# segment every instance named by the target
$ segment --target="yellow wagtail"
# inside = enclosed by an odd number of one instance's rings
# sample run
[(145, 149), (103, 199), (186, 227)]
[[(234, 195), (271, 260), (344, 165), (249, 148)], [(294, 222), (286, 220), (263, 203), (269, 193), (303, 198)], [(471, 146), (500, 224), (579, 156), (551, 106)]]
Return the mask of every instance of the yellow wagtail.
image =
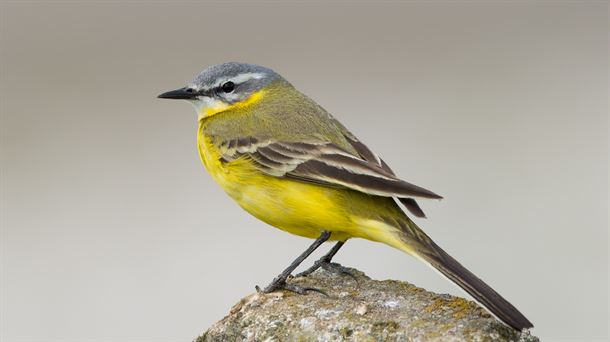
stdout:
[(414, 216), (425, 217), (414, 198), (442, 198), (433, 192), (399, 179), (385, 162), (370, 150), (323, 108), (299, 91), (273, 70), (256, 65), (232, 62), (213, 66), (203, 71), (186, 87), (160, 94), (159, 98), (187, 100), (193, 104), (198, 116), (197, 140), (201, 161), (217, 183), (245, 210), (266, 223), (293, 234), (316, 239), (314, 243), (262, 291), (267, 292), (284, 289), (300, 293), (315, 289), (304, 288), (285, 282), (292, 271), (319, 246), (328, 239), (338, 241), (329, 252), (301, 275), (306, 275), (320, 267), (333, 271), (346, 272), (340, 265), (331, 263), (331, 259), (347, 240), (354, 237), (380, 242), (403, 251), (432, 266), (467, 292), (505, 323), (518, 330), (534, 326), (517, 309), (433, 242), (407, 215), (401, 208), (400, 203)]

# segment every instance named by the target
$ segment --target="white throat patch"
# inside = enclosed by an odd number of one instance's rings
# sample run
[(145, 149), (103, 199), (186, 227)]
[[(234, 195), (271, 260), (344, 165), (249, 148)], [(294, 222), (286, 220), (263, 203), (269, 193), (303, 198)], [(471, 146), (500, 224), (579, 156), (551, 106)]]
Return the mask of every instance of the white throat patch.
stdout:
[(194, 107), (197, 115), (197, 119), (199, 120), (205, 117), (207, 112), (210, 110), (216, 111), (217, 110), (228, 107), (228, 105), (222, 101), (211, 97), (202, 96), (195, 100), (188, 100)]

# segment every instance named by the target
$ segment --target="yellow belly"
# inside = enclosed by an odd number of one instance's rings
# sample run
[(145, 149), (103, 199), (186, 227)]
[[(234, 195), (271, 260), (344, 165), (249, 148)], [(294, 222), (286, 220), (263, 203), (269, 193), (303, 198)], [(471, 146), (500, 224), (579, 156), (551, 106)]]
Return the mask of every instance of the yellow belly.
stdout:
[(242, 158), (229, 162), (221, 162), (218, 152), (208, 139), (200, 134), (198, 141), (200, 155), (202, 162), (215, 181), (245, 210), (259, 219), (273, 226), (293, 234), (315, 239), (324, 231), (331, 231), (331, 240), (345, 240), (351, 237), (359, 237), (392, 245), (400, 244), (395, 235), (396, 228), (387, 225), (378, 217), (378, 213), (393, 215), (395, 205), (392, 200), (368, 195), (347, 189), (328, 187), (300, 181), (270, 176), (258, 171), (250, 159)]

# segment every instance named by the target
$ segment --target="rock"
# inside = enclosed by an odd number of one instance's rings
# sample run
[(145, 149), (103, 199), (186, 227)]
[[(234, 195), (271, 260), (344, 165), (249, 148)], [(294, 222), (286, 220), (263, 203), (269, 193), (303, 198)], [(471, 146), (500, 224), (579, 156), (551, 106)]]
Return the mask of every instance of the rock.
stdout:
[(361, 272), (352, 269), (355, 278), (319, 270), (307, 277), (291, 278), (289, 282), (305, 287), (313, 287), (325, 291), (328, 296), (314, 292), (304, 295), (281, 291), (269, 294), (257, 293), (246, 296), (233, 307), (228, 315), (208, 329), (196, 342), (219, 341), (505, 341), (526, 342), (539, 340), (527, 331), (521, 333), (503, 324), (474, 302), (465, 299), (444, 294), (435, 294), (405, 282), (390, 280), (379, 281), (371, 279)]

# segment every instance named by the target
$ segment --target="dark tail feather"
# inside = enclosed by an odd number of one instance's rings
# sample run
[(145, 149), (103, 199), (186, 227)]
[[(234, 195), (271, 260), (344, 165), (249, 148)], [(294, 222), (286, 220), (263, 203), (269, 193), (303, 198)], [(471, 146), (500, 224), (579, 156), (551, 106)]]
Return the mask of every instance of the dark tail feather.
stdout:
[(422, 218), (426, 218), (426, 216), (422, 209), (421, 209), (416, 201), (412, 198), (399, 198), (399, 200), (405, 207), (410, 213), (417, 217)]
[(463, 266), (456, 260), (440, 248), (440, 247), (430, 240), (426, 244), (428, 248), (432, 249), (432, 253), (418, 253), (418, 255), (427, 261), (434, 267), (449, 279), (458, 285), (472, 296), (492, 313), (505, 323), (515, 329), (520, 331), (524, 329), (533, 327), (532, 323), (510, 303), (484, 282)]

